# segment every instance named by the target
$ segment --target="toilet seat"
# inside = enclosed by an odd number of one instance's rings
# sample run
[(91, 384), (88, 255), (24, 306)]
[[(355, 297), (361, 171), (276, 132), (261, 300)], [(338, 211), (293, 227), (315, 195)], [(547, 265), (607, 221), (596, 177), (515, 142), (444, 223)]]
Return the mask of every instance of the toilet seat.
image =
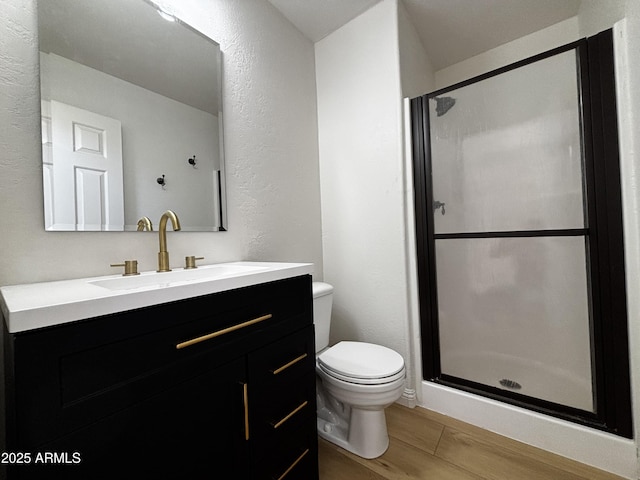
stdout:
[(396, 352), (384, 346), (361, 342), (353, 342), (343, 341), (324, 351), (317, 357), (317, 365), (324, 372), (332, 377), (351, 383), (363, 385), (379, 385), (393, 382), (405, 376), (404, 358)]

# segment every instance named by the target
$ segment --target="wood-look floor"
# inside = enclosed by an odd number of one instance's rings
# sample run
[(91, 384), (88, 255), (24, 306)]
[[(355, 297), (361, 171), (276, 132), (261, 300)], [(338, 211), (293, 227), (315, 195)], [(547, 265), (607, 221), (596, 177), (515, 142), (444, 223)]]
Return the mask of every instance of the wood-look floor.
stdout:
[(418, 407), (413, 409), (394, 404), (386, 410), (390, 442), (388, 451), (377, 459), (367, 460), (354, 455), (324, 440), (319, 438), (320, 480), (530, 480), (620, 480), (620, 477), (521, 443), (456, 420)]

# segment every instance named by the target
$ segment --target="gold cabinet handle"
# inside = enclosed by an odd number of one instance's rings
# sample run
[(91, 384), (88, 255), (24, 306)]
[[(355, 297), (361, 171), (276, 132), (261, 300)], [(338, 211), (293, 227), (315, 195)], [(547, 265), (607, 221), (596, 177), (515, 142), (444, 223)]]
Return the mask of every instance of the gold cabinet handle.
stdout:
[(249, 434), (249, 417), (248, 394), (248, 384), (243, 382), (243, 394), (244, 414), (245, 436), (245, 440), (249, 440), (250, 435)]
[(239, 329), (244, 328), (249, 326), (272, 318), (272, 314), (268, 314), (263, 316), (220, 330), (198, 337), (177, 344), (175, 349), (181, 349), (204, 341), (229, 333)]
[(305, 401), (292, 411), (276, 423), (272, 423), (273, 428), (276, 429), (278, 428), (292, 417), (301, 410), (308, 404), (308, 401), (305, 400)]
[(305, 353), (287, 363), (276, 369), (271, 371), (272, 374), (276, 375), (280, 373), (300, 361), (307, 357), (307, 353)]
[(309, 453), (309, 449), (306, 449), (287, 469), (277, 480), (281, 480), (285, 478), (288, 473)]

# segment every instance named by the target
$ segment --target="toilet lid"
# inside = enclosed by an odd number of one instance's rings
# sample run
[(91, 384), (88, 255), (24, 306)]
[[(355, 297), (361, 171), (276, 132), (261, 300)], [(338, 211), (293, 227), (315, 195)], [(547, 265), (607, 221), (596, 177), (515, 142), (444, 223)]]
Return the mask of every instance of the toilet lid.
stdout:
[(362, 380), (387, 379), (404, 371), (404, 360), (398, 353), (384, 346), (361, 342), (342, 341), (325, 351), (317, 357), (319, 365), (326, 371), (337, 374), (338, 377), (345, 377), (349, 379)]

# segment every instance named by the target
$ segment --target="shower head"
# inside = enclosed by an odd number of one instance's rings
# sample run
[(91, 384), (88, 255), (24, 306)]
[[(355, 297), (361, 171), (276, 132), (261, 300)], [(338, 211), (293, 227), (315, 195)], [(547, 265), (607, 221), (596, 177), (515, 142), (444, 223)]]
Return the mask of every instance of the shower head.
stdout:
[(452, 97), (436, 97), (432, 98), (436, 101), (436, 112), (438, 117), (445, 115), (456, 103), (456, 99)]

